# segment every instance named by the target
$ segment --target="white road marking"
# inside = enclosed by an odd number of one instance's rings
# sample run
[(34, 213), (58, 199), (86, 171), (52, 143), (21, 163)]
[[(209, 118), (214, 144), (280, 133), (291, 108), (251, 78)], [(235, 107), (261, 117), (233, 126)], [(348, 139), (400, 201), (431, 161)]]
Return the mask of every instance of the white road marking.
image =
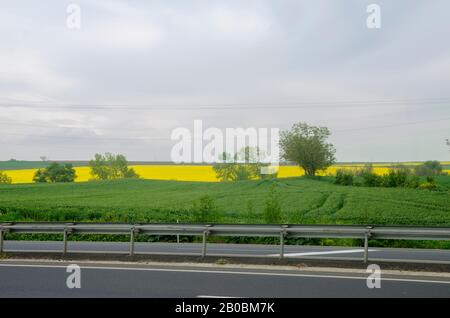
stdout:
[[(348, 279), (363, 280), (368, 278), (364, 276), (351, 276), (329, 275), (318, 275), (304, 274), (284, 273), (262, 272), (229, 271), (217, 270), (205, 270), (183, 269), (172, 269), (150, 268), (115, 267), (101, 266), (80, 266), (81, 269), (117, 270), (140, 271), (167, 272), (197, 273), (208, 274), (246, 275), (261, 276), (288, 277), (295, 277), (318, 278)], [(57, 268), (66, 269), (68, 266), (62, 265), (27, 264), (8, 264), (0, 263), (0, 267), (14, 267), (47, 268)], [(450, 281), (429, 280), (394, 278), (382, 278), (383, 281), (391, 281), (406, 282), (423, 283), (450, 284)]]
[[(353, 250), (342, 250), (315, 252), (311, 252), (291, 253), (285, 253), (284, 256), (287, 257), (305, 256), (320, 255), (340, 254), (357, 253), (365, 252), (364, 251), (364, 249), (355, 249)], [(276, 254), (271, 254), (267, 256), (279, 256), (280, 254), (278, 253)], [(371, 252), (378, 251), (376, 250), (370, 249), (367, 251)]]
[(242, 298), (244, 297), (228, 296), (222, 296), (206, 295), (198, 295), (197, 298)]
[[(342, 250), (307, 252), (285, 253), (285, 257), (307, 256), (314, 255), (341, 254), (363, 252), (365, 251), (363, 249), (349, 250)], [(272, 252), (279, 248), (276, 246), (271, 249), (266, 248), (256, 249), (221, 248), (216, 249), (216, 247), (212, 246), (209, 249), (211, 254), (215, 254), (219, 255), (224, 252), (229, 251), (236, 252), (259, 253)], [(167, 254), (177, 254), (172, 250), (179, 250), (177, 251), (188, 250), (197, 252), (201, 252), (201, 247), (177, 247), (173, 248), (169, 247), (169, 251), (163, 251), (155, 250), (150, 252), (142, 249), (137, 245), (136, 248), (136, 254), (156, 254), (160, 253)], [(124, 248), (128, 246), (123, 246), (123, 249), (118, 249), (106, 251), (103, 251), (95, 249), (85, 250), (79, 249), (75, 246), (70, 246), (70, 252), (83, 253), (120, 253), (129, 252)], [(52, 246), (51, 248), (47, 249), (32, 250), (28, 249), (12, 249), (8, 248), (4, 250), (7, 252), (61, 252), (62, 242), (57, 248)], [(270, 254), (265, 256), (279, 256), (279, 253), (275, 254)], [(369, 252), (378, 251), (370, 249)], [(190, 254), (197, 254), (193, 252)]]

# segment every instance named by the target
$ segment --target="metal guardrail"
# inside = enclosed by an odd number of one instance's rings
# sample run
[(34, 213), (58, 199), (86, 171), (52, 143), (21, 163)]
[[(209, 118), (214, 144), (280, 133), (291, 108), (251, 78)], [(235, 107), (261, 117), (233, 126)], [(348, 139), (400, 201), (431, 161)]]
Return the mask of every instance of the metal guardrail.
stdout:
[(202, 251), (202, 257), (207, 256), (207, 236), (239, 236), (262, 237), (280, 237), (280, 258), (284, 257), (285, 237), (308, 238), (351, 238), (364, 240), (364, 262), (368, 262), (368, 255), (369, 239), (396, 239), (419, 240), (450, 240), (450, 228), (389, 227), (367, 226), (317, 225), (273, 225), (255, 224), (251, 225), (231, 224), (138, 224), (108, 223), (47, 223), (15, 222), (13, 223), (0, 223), (0, 253), (3, 253), (4, 233), (26, 233), (63, 234), (63, 254), (67, 254), (67, 244), (68, 236), (73, 233), (88, 234), (121, 234), (130, 235), (130, 247), (129, 254), (134, 256), (134, 246), (135, 236), (139, 234), (150, 235), (169, 235), (202, 236), (203, 240)]

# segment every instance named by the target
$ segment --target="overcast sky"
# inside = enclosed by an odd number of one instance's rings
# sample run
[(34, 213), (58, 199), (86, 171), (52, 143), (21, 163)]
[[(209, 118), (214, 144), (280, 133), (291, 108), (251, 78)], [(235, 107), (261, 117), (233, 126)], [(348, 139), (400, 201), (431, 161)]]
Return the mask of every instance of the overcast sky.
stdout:
[[(275, 127), (286, 129), (298, 121), (329, 127), (332, 133), (331, 142), (336, 146), (338, 161), (399, 161), (437, 159), (450, 160), (445, 141), (450, 135), (450, 1), (334, 1), (243, 0), (201, 1), (48, 1), (0, 1), (0, 160), (16, 159), (37, 160), (43, 155), (51, 159), (79, 160), (92, 158), (95, 152), (121, 152), (131, 160), (169, 160), (171, 147), (176, 143), (170, 140), (171, 131), (178, 127), (193, 128), (193, 119), (202, 119), (205, 127)], [(381, 4), (381, 29), (367, 29), (367, 5), (371, 3)], [(81, 9), (81, 29), (67, 28), (67, 5), (77, 3)]]

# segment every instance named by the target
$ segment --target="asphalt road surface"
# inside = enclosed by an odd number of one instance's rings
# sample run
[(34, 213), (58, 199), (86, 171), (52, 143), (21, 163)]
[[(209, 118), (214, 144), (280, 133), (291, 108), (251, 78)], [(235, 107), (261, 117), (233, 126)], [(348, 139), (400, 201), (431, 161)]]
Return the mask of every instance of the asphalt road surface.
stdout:
[(66, 282), (70, 274), (66, 271), (68, 263), (56, 262), (24, 262), (9, 260), (0, 261), (0, 297), (161, 297), (181, 298), (186, 297), (246, 297), (269, 298), (286, 297), (291, 298), (308, 297), (450, 297), (450, 276), (432, 276), (382, 275), (380, 288), (367, 288), (367, 274), (342, 272), (316, 272), (296, 270), (250, 269), (235, 269), (215, 267), (196, 267), (157, 265), (79, 263), (81, 288), (68, 289)]
[[(450, 263), (450, 250), (412, 249), (384, 248), (369, 248), (369, 260), (389, 260), (410, 261), (429, 262)], [(331, 258), (362, 259), (363, 255), (363, 249), (358, 247), (333, 247), (311, 246), (285, 246), (285, 257), (304, 258)], [(275, 245), (235, 244), (207, 244), (207, 254), (211, 256), (254, 256), (275, 257), (279, 256), (279, 246)], [(135, 253), (195, 255), (201, 255), (202, 244), (188, 243), (135, 243)], [(68, 241), (68, 252), (117, 253), (128, 253), (129, 249), (129, 244), (125, 242), (74, 242)], [(4, 251), (62, 252), (63, 247), (63, 242), (13, 241), (4, 241)]]

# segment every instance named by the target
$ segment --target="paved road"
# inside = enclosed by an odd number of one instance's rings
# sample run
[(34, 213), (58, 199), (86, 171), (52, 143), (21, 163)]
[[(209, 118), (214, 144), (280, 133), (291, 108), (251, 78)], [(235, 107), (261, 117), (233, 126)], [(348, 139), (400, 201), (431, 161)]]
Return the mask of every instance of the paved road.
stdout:
[(296, 270), (275, 270), (186, 267), (163, 265), (157, 266), (132, 264), (110, 265), (91, 263), (80, 263), (81, 271), (81, 289), (69, 289), (66, 285), (67, 277), (71, 274), (66, 271), (67, 263), (55, 262), (34, 262), (0, 261), (0, 297), (175, 297), (275, 297), (396, 297), (450, 297), (450, 277), (428, 277), (397, 275), (381, 275), (381, 289), (368, 289), (365, 274), (347, 273), (315, 272)]
[[(450, 250), (405, 249), (383, 248), (370, 248), (369, 256), (371, 260), (392, 260), (413, 261), (450, 262)], [(285, 246), (285, 257), (310, 258), (339, 258), (362, 259), (363, 255), (363, 248), (335, 247), (304, 246)], [(243, 256), (265, 256), (278, 257), (279, 247), (275, 245), (224, 244), (208, 244), (207, 249), (208, 255), (217, 256), (228, 256), (232, 255)], [(192, 255), (201, 255), (202, 244), (184, 243), (178, 244), (174, 243), (135, 243), (135, 253), (177, 254)], [(124, 242), (69, 242), (68, 247), (69, 251), (80, 252), (97, 252), (128, 253), (129, 249), (128, 243)], [(46, 251), (61, 252), (63, 247), (62, 242), (41, 242), (33, 241), (29, 242), (21, 241), (5, 241), (4, 245), (5, 251)]]

